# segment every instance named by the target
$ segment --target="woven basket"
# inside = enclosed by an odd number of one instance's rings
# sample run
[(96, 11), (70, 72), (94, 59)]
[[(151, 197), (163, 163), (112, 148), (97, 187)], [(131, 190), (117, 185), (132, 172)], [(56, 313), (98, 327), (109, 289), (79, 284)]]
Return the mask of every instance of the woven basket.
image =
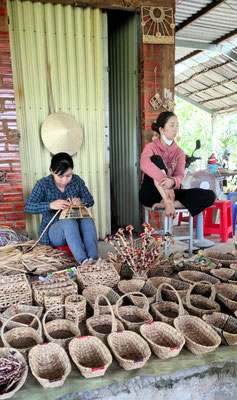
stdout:
[(187, 348), (194, 354), (204, 354), (213, 351), (220, 345), (221, 341), (219, 336), (214, 329), (209, 326), (208, 324), (198, 317), (194, 316), (182, 316), (174, 319), (174, 325), (176, 329), (182, 333), (185, 338), (185, 343)]
[(218, 301), (229, 309), (234, 312), (237, 311), (237, 285), (222, 283), (220, 283), (215, 285), (216, 291), (216, 297)]
[[(41, 307), (24, 305), (20, 304), (16, 304), (11, 306), (3, 312), (0, 316), (0, 321), (3, 323), (7, 320), (13, 316), (16, 316), (13, 321), (8, 322), (8, 329), (19, 327), (30, 324), (33, 328), (37, 325), (37, 321), (29, 315), (28, 314), (28, 313), (36, 315), (40, 320), (43, 310), (43, 308)], [(27, 313), (20, 316), (16, 315), (18, 314), (22, 314), (23, 313)]]
[(120, 279), (120, 277), (113, 265), (105, 263), (104, 265), (89, 265), (81, 266), (77, 268), (77, 281), (80, 289), (82, 290), (87, 287), (93, 285), (103, 285), (108, 286), (112, 288), (116, 287), (116, 286)]
[[(16, 349), (20, 352), (26, 357), (29, 350), (34, 346), (38, 344), (43, 342), (41, 323), (37, 316), (35, 314), (25, 313), (22, 313), (14, 315), (4, 322), (1, 329), (1, 336), (3, 343), (5, 347), (10, 347)], [(5, 329), (10, 321), (17, 317), (21, 317), (26, 314), (38, 322), (38, 331), (30, 326), (24, 326), (10, 329), (5, 333)]]
[(80, 295), (70, 295), (65, 298), (65, 306), (66, 304), (65, 311), (65, 318), (75, 323), (85, 322), (86, 318), (86, 300), (84, 296)]
[(221, 338), (222, 343), (226, 345), (236, 345), (237, 343), (237, 319), (232, 316), (231, 316), (224, 313), (216, 312), (210, 315), (208, 314), (203, 315), (203, 320), (209, 324), (219, 335)]
[(83, 336), (73, 339), (69, 344), (69, 352), (72, 359), (81, 373), (85, 378), (92, 378), (104, 375), (107, 369), (112, 362), (112, 358), (111, 354), (109, 350), (101, 340), (96, 337), (92, 336)]
[[(64, 319), (59, 319), (46, 322), (47, 315), (52, 311), (54, 310), (52, 309), (59, 306), (55, 306), (47, 310), (43, 317), (42, 323), (44, 331), (44, 333), (48, 341), (51, 342), (56, 343), (60, 345), (64, 348), (68, 348), (68, 343), (75, 337), (80, 336), (80, 331), (78, 327), (78, 323), (75, 324), (71, 321)], [(66, 305), (62, 305), (59, 307), (66, 307)]]
[(71, 371), (71, 364), (68, 356), (66, 352), (60, 345), (53, 343), (43, 343), (40, 345), (38, 345), (32, 348), (29, 353), (29, 363), (32, 373), (38, 381), (45, 389), (50, 388), (57, 387), (63, 385), (67, 377)]
[[(98, 337), (103, 343), (107, 344), (107, 336), (112, 332), (121, 331), (125, 330), (122, 322), (116, 319), (111, 305), (108, 299), (103, 295), (98, 295), (95, 302), (94, 316), (86, 320), (86, 324), (88, 332), (90, 335)], [(104, 314), (100, 315), (100, 311), (99, 302), (100, 299), (103, 299), (107, 303), (110, 310), (111, 315)]]
[(230, 268), (233, 270), (237, 270), (237, 262), (235, 263), (230, 264)]
[(149, 347), (146, 341), (138, 334), (134, 332), (126, 330), (122, 332), (115, 332), (110, 334), (107, 339), (110, 348), (114, 356), (118, 362), (120, 366), (126, 370), (131, 370), (135, 369), (142, 368), (151, 356), (151, 352)]
[[(167, 283), (173, 287), (178, 293), (181, 298), (185, 296), (186, 296), (188, 290), (190, 286), (190, 284), (180, 280), (166, 277), (155, 277), (148, 279), (148, 283), (150, 283), (156, 288), (157, 288), (163, 283)], [(172, 290), (168, 287), (163, 287), (162, 293), (163, 291), (165, 300), (173, 301), (177, 302), (177, 297), (174, 291)]]
[(44, 305), (44, 299), (45, 295), (52, 295), (57, 296), (55, 295), (63, 296), (64, 298), (69, 295), (75, 294), (76, 296), (78, 293), (78, 289), (77, 285), (72, 279), (66, 278), (54, 278), (56, 279), (51, 279), (48, 281), (39, 281), (35, 282), (32, 284), (33, 294), (34, 300), (37, 305), (42, 306)]
[[(116, 317), (122, 322), (126, 329), (140, 333), (139, 332), (140, 326), (144, 323), (153, 321), (153, 318), (149, 312), (148, 313), (149, 308), (149, 304), (146, 296), (139, 292), (133, 292), (124, 295), (116, 302), (115, 313)], [(123, 299), (131, 295), (135, 295), (142, 296), (145, 301), (143, 308), (137, 306), (131, 305), (126, 306), (122, 306)]]
[(200, 250), (199, 253), (207, 257), (211, 260), (215, 262), (217, 264), (222, 264), (222, 266), (229, 267), (231, 263), (237, 262), (237, 257), (233, 255), (211, 250), (206, 249), (204, 250)]
[[(102, 295), (106, 297), (109, 301), (112, 306), (113, 310), (117, 301), (120, 297), (119, 294), (109, 287), (104, 285), (92, 285), (92, 286), (85, 288), (82, 293), (85, 298), (92, 308), (94, 309), (95, 305), (95, 301), (98, 295)], [(99, 310), (101, 314), (110, 314), (110, 308), (108, 305), (107, 301), (105, 301), (101, 296), (101, 300), (99, 306)]]
[[(155, 300), (156, 291), (157, 291), (155, 287), (149, 283), (143, 280), (136, 279), (133, 279), (129, 280), (122, 280), (118, 283), (118, 287), (119, 291), (123, 294), (126, 294), (130, 292), (140, 292), (146, 296), (149, 303), (150, 304), (152, 304)], [(137, 306), (142, 307), (144, 306), (144, 299), (141, 297), (139, 297), (131, 295), (130, 298), (132, 300), (133, 304)]]
[[(179, 278), (183, 281), (188, 283), (191, 284), (202, 281), (206, 281), (215, 284), (220, 282), (220, 280), (216, 278), (211, 275), (206, 274), (202, 272), (196, 271), (182, 271), (178, 273)], [(203, 295), (209, 290), (209, 286), (205, 284), (200, 284), (196, 286), (196, 292)]]
[(31, 288), (25, 274), (15, 274), (17, 275), (0, 276), (0, 312), (5, 310), (12, 305), (19, 303), (27, 305), (32, 305), (32, 293)]
[(18, 390), (23, 386), (26, 380), (28, 373), (28, 366), (25, 359), (22, 354), (18, 351), (12, 348), (0, 348), (0, 358), (4, 357), (5, 358), (12, 357), (12, 356), (18, 360), (24, 369), (20, 378), (10, 389), (9, 387), (10, 390), (3, 394), (1, 390), (0, 392), (0, 399), (8, 399), (15, 395)]
[(237, 271), (234, 270), (229, 268), (219, 268), (221, 269), (214, 270), (210, 273), (214, 276), (223, 282), (237, 284)]
[(163, 359), (174, 357), (178, 355), (185, 344), (185, 340), (184, 336), (173, 327), (165, 323), (161, 322), (153, 322), (142, 325), (140, 328), (141, 335), (144, 337), (151, 347), (155, 355), (160, 358)]
[[(51, 312), (49, 312), (47, 317), (49, 321), (50, 320), (59, 319), (63, 319), (64, 317), (64, 311), (62, 307), (61, 308), (60, 305), (64, 303), (64, 297), (61, 295), (56, 295), (46, 294), (44, 297), (44, 304), (46, 311), (50, 308), (53, 307), (54, 307), (54, 308)], [(56, 306), (58, 305), (60, 306), (59, 307), (55, 307), (53, 306)]]
[[(162, 283), (158, 288), (156, 296), (156, 302), (153, 304), (151, 306), (152, 313), (154, 320), (164, 322), (170, 325), (173, 325), (174, 319), (179, 316), (183, 315), (188, 314), (187, 311), (184, 310), (182, 302), (180, 297), (177, 291), (170, 285), (166, 283)], [(162, 291), (164, 287), (169, 287), (175, 294), (177, 298), (178, 302), (178, 304), (172, 301), (164, 301), (162, 298)]]
[(185, 301), (185, 307), (187, 310), (191, 315), (195, 315), (201, 317), (205, 314), (209, 314), (215, 312), (219, 312), (220, 310), (220, 305), (214, 301), (216, 295), (216, 291), (214, 285), (209, 282), (202, 281), (204, 282), (211, 287), (211, 294), (210, 298), (205, 297), (201, 295), (191, 294), (193, 290), (198, 283), (193, 284), (188, 291)]

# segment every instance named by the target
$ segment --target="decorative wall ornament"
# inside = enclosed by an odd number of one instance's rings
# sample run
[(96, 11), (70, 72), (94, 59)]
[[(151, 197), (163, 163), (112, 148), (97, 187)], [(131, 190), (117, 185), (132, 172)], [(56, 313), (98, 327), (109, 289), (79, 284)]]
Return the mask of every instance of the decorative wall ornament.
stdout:
[(174, 44), (174, 31), (175, 27), (174, 18), (174, 13), (172, 7), (157, 7), (149, 6), (151, 7), (143, 6), (141, 8), (141, 21), (143, 36), (143, 42), (151, 44)]
[(157, 67), (154, 68), (155, 85), (155, 94), (149, 101), (154, 110), (158, 110), (159, 108), (163, 103), (157, 90), (157, 75), (156, 77), (157, 71)]
[(164, 91), (164, 98), (163, 107), (168, 111), (169, 111), (173, 112), (174, 110), (175, 102), (172, 96), (172, 92), (169, 89), (165, 88)]

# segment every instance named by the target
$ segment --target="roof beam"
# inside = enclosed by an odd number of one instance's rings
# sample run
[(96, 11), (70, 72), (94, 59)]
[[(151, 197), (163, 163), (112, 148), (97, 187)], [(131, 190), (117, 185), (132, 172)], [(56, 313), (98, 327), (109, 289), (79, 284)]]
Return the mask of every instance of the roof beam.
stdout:
[(219, 52), (226, 56), (234, 61), (237, 61), (237, 54), (232, 51), (232, 47), (231, 49), (230, 46), (223, 45), (211, 43), (205, 43), (196, 41), (182, 40), (176, 39), (175, 44), (175, 46), (180, 47), (193, 49), (206, 50)]
[(216, 101), (221, 100), (228, 98), (229, 98), (236, 95), (236, 92), (233, 92), (229, 94), (223, 96), (217, 97), (210, 99), (202, 101), (201, 104), (204, 104)]
[(213, 111), (210, 109), (204, 106), (203, 106), (197, 102), (182, 94), (177, 91), (175, 91), (175, 94), (176, 96), (181, 98), (189, 103), (210, 114), (213, 115)]

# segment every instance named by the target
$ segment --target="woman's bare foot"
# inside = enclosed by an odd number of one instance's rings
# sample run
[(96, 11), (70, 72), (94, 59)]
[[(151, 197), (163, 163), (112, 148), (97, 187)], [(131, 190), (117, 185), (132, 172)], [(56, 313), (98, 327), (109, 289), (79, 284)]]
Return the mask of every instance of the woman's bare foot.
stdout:
[(165, 207), (164, 201), (162, 200), (158, 203), (154, 203), (151, 209), (153, 211), (156, 209), (164, 209)]
[(165, 215), (168, 217), (173, 217), (173, 219), (176, 215), (176, 209), (175, 211), (174, 203), (171, 202), (167, 202), (165, 206)]

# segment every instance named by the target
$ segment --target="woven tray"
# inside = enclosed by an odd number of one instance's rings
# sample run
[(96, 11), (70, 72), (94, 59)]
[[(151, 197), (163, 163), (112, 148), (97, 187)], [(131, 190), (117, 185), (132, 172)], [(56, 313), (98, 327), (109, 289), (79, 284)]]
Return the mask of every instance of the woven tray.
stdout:
[[(0, 316), (0, 321), (4, 323), (5, 322), (14, 315), (15, 317), (14, 320), (9, 321), (7, 325), (8, 329), (17, 327), (21, 327), (25, 325), (29, 325), (30, 324), (33, 328), (37, 325), (37, 321), (28, 314), (28, 313), (36, 315), (40, 320), (43, 310), (43, 308), (41, 307), (24, 305), (20, 304), (16, 304), (11, 306), (3, 312)], [(27, 313), (26, 314), (19, 316), (15, 315), (19, 314), (23, 313)]]
[[(107, 286), (97, 284), (99, 285), (93, 285), (84, 289), (82, 293), (85, 298), (92, 308), (94, 309), (95, 305), (95, 301), (98, 296), (100, 295), (104, 295), (109, 301), (109, 302), (113, 309), (115, 308), (115, 305), (117, 301), (120, 297), (118, 293), (116, 292), (111, 288)], [(108, 305), (107, 300), (106, 302), (102, 296), (99, 305), (99, 312), (102, 314), (110, 314), (110, 308)]]
[(12, 305), (19, 303), (27, 305), (32, 305), (32, 293), (31, 288), (25, 274), (15, 274), (17, 275), (0, 276), (0, 312), (5, 310)]
[(88, 265), (82, 266), (77, 268), (77, 281), (80, 289), (82, 290), (87, 287), (93, 285), (103, 285), (108, 286), (112, 288), (116, 287), (116, 286), (120, 279), (120, 277), (116, 270), (112, 264), (107, 264), (102, 265)]
[(237, 343), (237, 319), (230, 315), (223, 313), (218, 312), (214, 312), (213, 314), (206, 315), (206, 314), (202, 317), (204, 321), (208, 323), (219, 335), (221, 338), (222, 343), (226, 345), (236, 345)]
[(214, 301), (216, 294), (215, 286), (209, 282), (202, 281), (204, 282), (211, 287), (211, 296), (208, 298), (201, 295), (193, 294), (191, 294), (196, 285), (200, 283), (196, 283), (191, 286), (187, 293), (185, 301), (185, 307), (188, 312), (192, 315), (195, 315), (201, 317), (205, 314), (209, 314), (211, 313), (220, 311), (220, 305), (216, 302)]
[(11, 348), (0, 348), (0, 358), (4, 357), (5, 358), (11, 357), (12, 356), (18, 360), (21, 364), (24, 369), (22, 374), (19, 380), (10, 388), (8, 392), (0, 394), (0, 398), (3, 399), (8, 399), (15, 395), (17, 392), (24, 384), (26, 380), (28, 373), (28, 366), (25, 359), (21, 353), (15, 349)]
[(223, 252), (214, 251), (206, 249), (207, 250), (200, 250), (199, 253), (207, 257), (211, 260), (215, 262), (217, 264), (222, 264), (222, 266), (229, 267), (231, 263), (237, 262), (237, 257), (233, 255), (229, 254), (221, 253)]
[(211, 274), (218, 279), (223, 282), (237, 284), (237, 271), (233, 270), (235, 269), (225, 268), (221, 268), (216, 270), (211, 271)]
[(220, 283), (215, 285), (216, 291), (216, 296), (218, 301), (229, 309), (234, 312), (237, 311), (237, 285), (230, 284), (224, 283)]
[(51, 279), (48, 281), (38, 281), (32, 284), (33, 294), (34, 300), (36, 304), (40, 306), (44, 306), (44, 296), (47, 295), (55, 295), (53, 296), (60, 295), (64, 297), (64, 298), (69, 295), (75, 294), (76, 296), (78, 293), (78, 289), (77, 285), (72, 279), (66, 278), (54, 278), (56, 279)]
[[(178, 277), (183, 281), (188, 283), (191, 284), (202, 281), (206, 281), (215, 284), (220, 282), (220, 280), (216, 278), (211, 275), (206, 274), (202, 272), (196, 271), (182, 271), (178, 273)], [(205, 284), (200, 284), (196, 286), (196, 293), (204, 295), (207, 291), (208, 293), (209, 288), (210, 287)]]
[[(173, 287), (178, 293), (181, 298), (185, 296), (186, 296), (188, 290), (190, 286), (190, 284), (186, 282), (176, 279), (161, 277), (155, 277), (148, 279), (148, 281), (147, 282), (152, 284), (155, 288), (157, 288), (163, 283), (167, 283)], [(164, 294), (164, 299), (166, 300), (178, 302), (177, 297), (173, 290), (172, 290), (168, 287), (163, 287), (162, 291)]]

